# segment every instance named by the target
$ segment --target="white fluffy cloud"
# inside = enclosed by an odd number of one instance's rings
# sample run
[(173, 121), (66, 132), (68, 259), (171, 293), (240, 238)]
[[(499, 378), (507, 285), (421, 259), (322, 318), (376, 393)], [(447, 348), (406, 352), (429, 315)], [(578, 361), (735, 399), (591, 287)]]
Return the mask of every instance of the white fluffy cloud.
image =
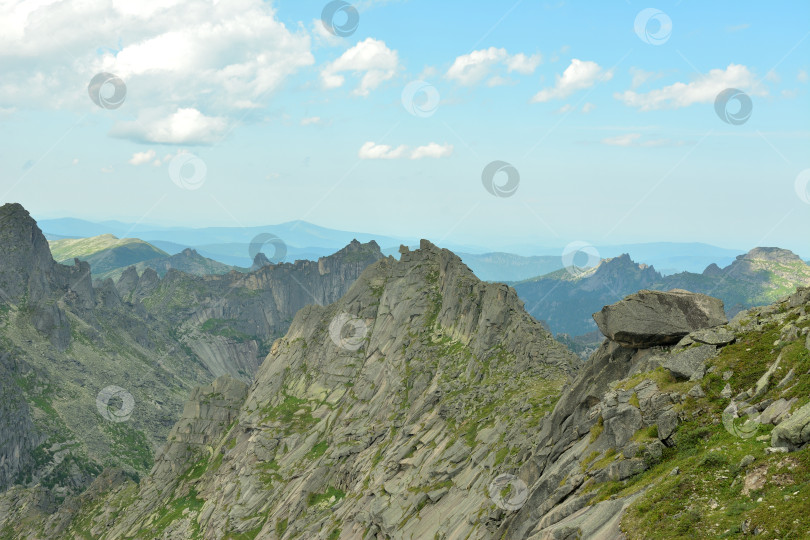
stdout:
[(728, 88), (738, 88), (754, 95), (764, 95), (768, 93), (761, 86), (757, 85), (757, 79), (745, 65), (731, 64), (725, 69), (714, 69), (689, 83), (677, 82), (671, 85), (644, 93), (628, 90), (622, 93), (617, 93), (613, 96), (629, 106), (638, 108), (643, 111), (662, 109), (675, 109), (688, 106), (697, 103), (712, 103), (719, 93)]
[(335, 88), (343, 86), (345, 79), (344, 72), (351, 72), (362, 75), (359, 86), (352, 92), (358, 95), (366, 96), (383, 82), (392, 78), (399, 68), (399, 60), (397, 52), (388, 48), (384, 42), (371, 38), (367, 38), (346, 51), (338, 58), (325, 66), (321, 72), (321, 78), (325, 88)]
[(143, 164), (148, 163), (155, 159), (156, 153), (154, 150), (151, 149), (143, 152), (136, 152), (129, 161), (130, 164), (135, 165), (139, 165)]
[(311, 117), (303, 118), (300, 123), (303, 126), (313, 125), (320, 124), (322, 120), (319, 116), (315, 116)]
[(302, 29), (292, 32), (277, 20), (272, 5), (261, 0), (233, 0), (212, 3), (208, 0), (156, 0), (89, 2), (78, 0), (14, 0), (5, 3), (0, 18), (0, 60), (5, 69), (0, 83), (0, 106), (12, 104), (35, 108), (68, 108), (85, 111), (98, 110), (89, 99), (87, 88), (90, 79), (99, 72), (109, 72), (123, 79), (128, 89), (124, 103), (115, 113), (121, 119), (140, 115), (143, 108), (162, 109), (168, 116), (192, 107), (206, 117), (242, 118), (246, 109), (263, 107), (272, 93), (292, 74), (314, 62), (309, 34)]
[(556, 75), (556, 84), (552, 87), (543, 89), (534, 96), (531, 101), (534, 103), (541, 102), (546, 102), (552, 99), (557, 99), (564, 98), (579, 90), (589, 88), (595, 85), (598, 81), (602, 80), (606, 81), (612, 79), (612, 71), (605, 72), (596, 62), (590, 61), (584, 61), (577, 59), (572, 59), (571, 63), (564, 71), (561, 75)]
[(174, 113), (166, 114), (161, 110), (148, 110), (143, 112), (135, 122), (119, 122), (112, 129), (110, 134), (117, 137), (132, 139), (141, 142), (152, 142), (168, 144), (208, 145), (217, 142), (227, 134), (229, 124), (226, 118), (220, 117), (210, 117), (193, 108), (180, 108)]
[(407, 149), (404, 145), (394, 148), (388, 145), (380, 145), (370, 141), (365, 143), (364, 143), (358, 153), (358, 157), (365, 160), (376, 159), (395, 159), (403, 156)]
[(449, 144), (439, 144), (432, 141), (426, 145), (416, 147), (408, 154), (408, 146), (402, 145), (395, 148), (389, 145), (376, 144), (370, 141), (363, 144), (358, 153), (359, 158), (367, 160), (378, 159), (397, 159), (407, 157), (412, 160), (427, 158), (442, 158), (451, 156), (454, 149), (453, 145)]
[[(445, 75), (447, 79), (455, 81), (462, 85), (468, 86), (475, 85), (492, 74), (496, 67), (501, 66), (505, 67), (507, 73), (515, 72), (525, 75), (533, 73), (542, 60), (541, 55), (537, 54), (530, 56), (520, 53), (511, 56), (504, 48), (491, 47), (487, 49), (477, 50), (465, 55), (458, 56)], [(505, 79), (501, 76), (496, 74), (488, 82), (489, 87), (505, 84)]]
[(439, 158), (448, 157), (452, 155), (454, 148), (452, 144), (440, 144), (433, 142), (426, 145), (417, 147), (411, 154), (410, 159), (415, 160), (425, 158)]

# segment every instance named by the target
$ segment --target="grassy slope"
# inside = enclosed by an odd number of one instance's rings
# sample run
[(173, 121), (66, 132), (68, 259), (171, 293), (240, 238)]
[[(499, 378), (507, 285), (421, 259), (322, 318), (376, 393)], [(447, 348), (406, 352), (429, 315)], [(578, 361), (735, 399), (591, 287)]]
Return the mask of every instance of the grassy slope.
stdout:
[(103, 235), (89, 238), (60, 240), (49, 242), (54, 261), (71, 264), (75, 257), (90, 263), (94, 275), (148, 260), (168, 257), (167, 253), (141, 240), (130, 238), (119, 239), (112, 235)]
[(129, 245), (137, 245), (150, 246), (154, 257), (161, 255), (167, 255), (165, 252), (139, 239), (133, 238), (128, 238), (120, 239), (112, 235), (109, 234), (87, 238), (58, 240), (49, 243), (52, 254), (55, 260), (60, 261), (69, 260), (75, 257), (82, 258), (99, 252), (103, 250)]
[[(730, 401), (719, 394), (727, 381), (736, 392), (752, 387), (781, 352), (782, 360), (774, 378), (778, 382), (792, 367), (798, 375), (786, 388), (777, 389), (773, 383), (770, 390), (759, 400), (798, 397), (794, 410), (810, 401), (810, 352), (804, 347), (804, 338), (790, 343), (778, 343), (780, 327), (773, 325), (762, 330), (747, 333), (708, 362), (715, 369), (700, 382), (707, 396), (699, 399), (688, 397), (679, 407), (681, 414), (687, 418), (675, 434), (676, 446), (665, 451), (663, 461), (647, 471), (622, 482), (609, 482), (599, 486), (599, 494), (592, 503), (614, 495), (623, 496), (645, 488), (650, 488), (630, 507), (621, 524), (630, 539), (737, 537), (741, 535), (744, 522), (765, 531), (768, 538), (805, 538), (810, 528), (810, 518), (806, 501), (810, 500), (810, 448), (788, 454), (765, 454), (773, 426), (760, 425), (755, 435), (748, 438), (735, 436), (725, 429), (721, 419), (723, 410)], [(631, 388), (643, 378), (652, 378), (662, 389), (685, 393), (695, 382), (675, 382), (668, 373), (660, 369), (623, 382), (622, 387)], [(746, 495), (742, 491), (745, 475), (760, 468), (768, 478), (765, 486)], [(754, 456), (755, 461), (744, 469), (739, 465), (745, 455)], [(722, 373), (730, 369), (734, 373), (728, 381), (723, 380)], [(682, 472), (677, 475), (670, 474), (676, 466)]]

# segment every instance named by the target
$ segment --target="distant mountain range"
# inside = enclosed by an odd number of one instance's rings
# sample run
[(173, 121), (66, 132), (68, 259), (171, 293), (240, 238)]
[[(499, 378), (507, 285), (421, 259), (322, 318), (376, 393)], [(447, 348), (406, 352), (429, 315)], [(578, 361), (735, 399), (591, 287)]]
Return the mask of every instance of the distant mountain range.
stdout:
[[(201, 256), (229, 266), (248, 268), (253, 262), (249, 247), (256, 236), (263, 233), (270, 233), (282, 239), (288, 248), (285, 261), (312, 260), (329, 255), (355, 239), (361, 242), (376, 241), (383, 254), (397, 256), (400, 244), (415, 249), (418, 245), (418, 239), (330, 229), (302, 221), (255, 227), (208, 227), (204, 228), (168, 227), (151, 224), (108, 221), (98, 223), (72, 218), (39, 220), (39, 224), (50, 241), (111, 235), (123, 239), (136, 237), (168, 255), (177, 255), (190, 248)], [(447, 247), (457, 253), (479, 278), (488, 281), (515, 282), (537, 277), (562, 268), (562, 247), (503, 244), (497, 251), (485, 246), (447, 243)], [(700, 273), (709, 265), (716, 264), (722, 267), (732, 263), (744, 250), (730, 249), (699, 243), (654, 242), (649, 243), (595, 246), (601, 258), (612, 258), (626, 253), (634, 260), (653, 265), (664, 276), (684, 271)]]
[(711, 264), (701, 273), (685, 272), (664, 276), (649, 265), (636, 263), (627, 254), (604, 260), (596, 267), (579, 272), (570, 272), (565, 269), (513, 284), (519, 295), (525, 301), (527, 311), (537, 318), (545, 321), (552, 332), (577, 336), (595, 331), (596, 327), (591, 315), (605, 305), (616, 302), (625, 296), (642, 289), (664, 290), (681, 289), (702, 293), (722, 299), (729, 317), (746, 308), (770, 303), (796, 290), (797, 286), (810, 286), (810, 267), (800, 258), (790, 251), (778, 248), (755, 248), (746, 254), (740, 255), (730, 264), (722, 268), (716, 264)]
[[(700, 273), (686, 271), (665, 275), (650, 264), (636, 263), (628, 253), (602, 260), (596, 267), (570, 272), (562, 267), (562, 258), (554, 256), (526, 257), (508, 253), (460, 254), (460, 258), (481, 280), (507, 282), (515, 287), (528, 312), (548, 325), (549, 329), (573, 350), (584, 357), (592, 351), (601, 337), (596, 331), (591, 314), (603, 307), (641, 289), (668, 290), (678, 288), (708, 294), (723, 299), (729, 317), (746, 308), (769, 303), (803, 285), (810, 285), (810, 267), (791, 251), (776, 248), (756, 248), (745, 254), (736, 256), (729, 264), (710, 263)], [(69, 265), (77, 258), (90, 264), (93, 277), (98, 283), (109, 277), (117, 281), (129, 266), (134, 266), (138, 274), (150, 268), (161, 278), (171, 269), (198, 276), (227, 274), (232, 271), (247, 273), (252, 265), (247, 244), (227, 243), (212, 245), (216, 254), (230, 253), (225, 259), (240, 261), (240, 265), (227, 264), (189, 247), (170, 255), (180, 244), (160, 241), (168, 250), (161, 249), (150, 242), (131, 238), (119, 239), (109, 233), (89, 238), (53, 240), (50, 245), (55, 261)], [(695, 249), (691, 264), (711, 254), (711, 246), (685, 244)], [(653, 256), (658, 248), (645, 243), (636, 248)], [(301, 252), (309, 250), (315, 254), (319, 249), (302, 247)], [(679, 246), (661, 244), (670, 246), (675, 254), (679, 253)], [(393, 254), (391, 248), (381, 253)]]
[(87, 238), (54, 240), (49, 242), (52, 255), (58, 263), (72, 264), (75, 258), (90, 264), (93, 277), (100, 280), (110, 278), (117, 280), (128, 266), (134, 266), (139, 273), (148, 268), (154, 269), (161, 278), (172, 268), (193, 275), (225, 274), (233, 270), (247, 271), (247, 268), (237, 268), (202, 256), (194, 250), (187, 248), (176, 254), (171, 255), (151, 244), (138, 239), (130, 238), (120, 239), (110, 234)]

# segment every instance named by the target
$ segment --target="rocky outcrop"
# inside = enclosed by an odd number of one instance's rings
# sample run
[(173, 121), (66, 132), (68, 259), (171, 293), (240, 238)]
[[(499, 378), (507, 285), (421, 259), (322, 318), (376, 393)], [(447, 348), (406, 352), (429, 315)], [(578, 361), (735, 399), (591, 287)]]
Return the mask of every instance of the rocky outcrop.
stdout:
[[(661, 343), (673, 344), (687, 336), (705, 336), (705, 329), (724, 322), (722, 303), (715, 299), (682, 291), (661, 292), (641, 291), (593, 316), (608, 339), (588, 360), (557, 403), (552, 413), (542, 424), (535, 448), (521, 469), (520, 476), (530, 488), (526, 505), (501, 524), (495, 537), (512, 539), (579, 538), (617, 538), (622, 534), (619, 525), (622, 513), (640, 494), (590, 505), (591, 487), (608, 481), (621, 481), (644, 471), (660, 460), (665, 447), (675, 445), (672, 436), (681, 420), (677, 409), (686, 396), (661, 390), (652, 379), (644, 378), (630, 385), (632, 375), (650, 372), (661, 365), (683, 379), (699, 380), (705, 375), (705, 361), (718, 353), (715, 345), (701, 345), (684, 349), (661, 347)], [(580, 478), (572, 489), (560, 490), (566, 478)]]
[(677, 379), (695, 381), (703, 378), (706, 370), (706, 361), (710, 358), (716, 355), (717, 347), (713, 345), (699, 345), (699, 346), (677, 351), (670, 355), (660, 364), (666, 369), (672, 373)]
[(323, 305), (336, 301), (343, 295), (367, 266), (383, 257), (378, 246), (374, 241), (365, 244), (354, 241), (335, 254), (313, 261), (260, 265), (250, 273), (231, 272), (223, 275), (194, 276), (170, 268), (162, 279), (154, 269), (148, 268), (139, 276), (134, 268), (126, 269), (115, 286), (124, 299), (155, 318), (164, 321), (178, 336), (180, 340), (215, 377), (225, 373), (249, 382), (266, 355), (272, 342), (285, 333), (293, 317), (302, 307), (312, 304)]
[(794, 451), (810, 443), (810, 404), (806, 404), (795, 412), (792, 416), (777, 426), (772, 432), (771, 447), (782, 447)]
[[(62, 537), (85, 506), (94, 504), (106, 497), (115, 497), (138, 488), (138, 502), (128, 505), (125, 518), (119, 522), (115, 519), (113, 508), (102, 507), (99, 523), (87, 532), (94, 538), (102, 538), (115, 523), (120, 531), (117, 535), (129, 537), (144, 533), (147, 529), (132, 526), (151, 505), (145, 505), (143, 501), (165, 500), (172, 497), (193, 497), (193, 486), (179, 485), (181, 477), (195, 476), (195, 464), (199, 461), (206, 463), (222, 457), (214, 455), (214, 444), (233, 426), (248, 389), (247, 385), (228, 376), (221, 376), (208, 386), (196, 388), (186, 402), (180, 419), (169, 434), (168, 441), (158, 452), (151, 473), (136, 487), (131, 480), (119, 470), (109, 469), (99, 476), (84, 494), (70, 499), (53, 515), (48, 518), (43, 530), (47, 538)], [(164, 538), (185, 538), (193, 533), (192, 519), (198, 517), (196, 512), (163, 531)]]
[[(336, 255), (318, 261), (279, 265), (249, 274), (236, 273), (208, 281), (173, 270), (163, 280), (154, 269), (124, 271), (116, 286), (110, 279), (93, 283), (89, 264), (74, 259), (72, 265), (56, 264), (51, 257), (47, 242), (32, 218), (19, 204), (0, 206), (0, 299), (0, 346), (4, 354), (0, 377), (4, 382), (0, 389), (0, 500), (8, 486), (21, 485), (0, 504), (10, 508), (52, 508), (61, 501), (84, 490), (104, 466), (118, 467), (131, 476), (147, 474), (152, 465), (154, 454), (181, 413), (184, 399), (195, 386), (208, 384), (222, 373), (250, 381), (276, 337), (286, 331), (296, 310), (307, 303), (332, 301), (339, 292), (345, 292), (365, 267), (382, 257), (377, 245), (353, 243)], [(8, 524), (7, 516), (0, 514), (0, 532)], [(185, 259), (199, 259), (194, 253), (185, 253)]]
[[(91, 523), (91, 530), (111, 539), (142, 529), (161, 539), (193, 532), (209, 538), (255, 533), (259, 537), (356, 538), (370, 535), (377, 538), (449, 537), (527, 539), (592, 537), (620, 538), (622, 517), (647, 491), (601, 500), (599, 487), (630, 481), (649, 470), (676, 448), (685, 403), (704, 399), (708, 363), (716, 361), (718, 351), (739, 339), (739, 325), (715, 326), (712, 316), (691, 318), (680, 310), (698, 296), (676, 291), (674, 322), (687, 329), (675, 345), (630, 347), (609, 338), (579, 369), (574, 358), (560, 354), (541, 326), (526, 315), (512, 288), (478, 282), (452, 254), (425, 242), (418, 251), (401, 250), (401, 261), (381, 260), (368, 269), (340, 301), (328, 307), (310, 306), (299, 311), (286, 336), (275, 343), (247, 395), (235, 424), (210, 440), (209, 458), (199, 458), (192, 474), (180, 465), (156, 467), (145, 485), (173, 485), (159, 496), (140, 488), (133, 507), (122, 518), (111, 520), (122, 501), (131, 500), (124, 490), (104, 498), (104, 510), (78, 514), (70, 533), (80, 532), (75, 523)], [(792, 402), (770, 399), (748, 407), (762, 418), (785, 426)], [(667, 313), (657, 295), (635, 295), (643, 311)], [(621, 337), (636, 332), (636, 319), (613, 319), (612, 330)], [(696, 381), (687, 394), (669, 390), (680, 379)], [(180, 517), (166, 524), (160, 501)], [(672, 373), (662, 387), (654, 373)], [(777, 369), (766, 385), (774, 388)]]
[(34, 464), (33, 451), (43, 440), (43, 435), (36, 430), (29, 407), (20, 388), (15, 384), (9, 384), (15, 377), (19, 377), (24, 367), (19, 365), (10, 352), (0, 350), (0, 419), (0, 493), (11, 485), (24, 479), (25, 475)]
[(605, 307), (593, 317), (601, 332), (610, 339), (624, 346), (635, 348), (645, 348), (655, 346), (674, 344), (692, 331), (721, 325), (727, 322), (722, 301), (705, 295), (676, 290), (665, 292), (644, 290), (636, 293), (615, 304)]
[[(367, 269), (342, 299), (327, 307), (311, 305), (299, 311), (285, 337), (276, 342), (253, 382), (236, 423), (216, 436), (188, 437), (183, 419), (170, 436), (170, 449), (179, 444), (210, 445), (209, 457), (196, 461), (200, 468), (188, 473), (177, 460), (161, 457), (121, 519), (109, 521), (124, 492), (106, 499), (103, 510), (77, 516), (71, 532), (114, 538), (140, 530), (155, 538), (173, 538), (196, 529), (202, 537), (219, 538), (226, 534), (292, 538), (361, 537), (365, 531), (373, 537), (433, 537), (435, 533), (489, 539), (503, 514), (491, 501), (487, 487), (500, 475), (516, 472), (522, 456), (531, 449), (531, 433), (580, 362), (525, 312), (514, 290), (504, 285), (481, 283), (456, 256), (423, 240), (418, 251), (404, 250), (399, 262), (384, 258)], [(179, 516), (164, 524), (167, 507)], [(202, 507), (189, 503), (189, 497), (205, 501)], [(79, 530), (77, 523), (90, 523), (89, 528)]]
[(35, 222), (21, 205), (14, 203), (0, 206), (0, 243), (3, 247), (2, 257), (0, 264), (0, 298), (4, 301), (19, 302), (24, 296), (29, 304), (35, 304), (50, 295), (52, 287), (52, 274), (55, 264), (51, 256), (47, 241)]

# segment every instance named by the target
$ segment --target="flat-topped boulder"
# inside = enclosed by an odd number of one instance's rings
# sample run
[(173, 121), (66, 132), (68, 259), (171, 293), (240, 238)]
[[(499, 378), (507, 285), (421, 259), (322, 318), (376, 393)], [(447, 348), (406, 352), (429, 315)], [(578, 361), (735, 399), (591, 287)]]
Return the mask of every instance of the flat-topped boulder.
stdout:
[(603, 307), (601, 311), (592, 315), (600, 330), (606, 337), (626, 347), (635, 348), (646, 348), (677, 343), (681, 338), (692, 332), (721, 325), (728, 322), (725, 315), (723, 302), (716, 298), (679, 289), (674, 289), (669, 292), (645, 290), (639, 291), (614, 304)]

